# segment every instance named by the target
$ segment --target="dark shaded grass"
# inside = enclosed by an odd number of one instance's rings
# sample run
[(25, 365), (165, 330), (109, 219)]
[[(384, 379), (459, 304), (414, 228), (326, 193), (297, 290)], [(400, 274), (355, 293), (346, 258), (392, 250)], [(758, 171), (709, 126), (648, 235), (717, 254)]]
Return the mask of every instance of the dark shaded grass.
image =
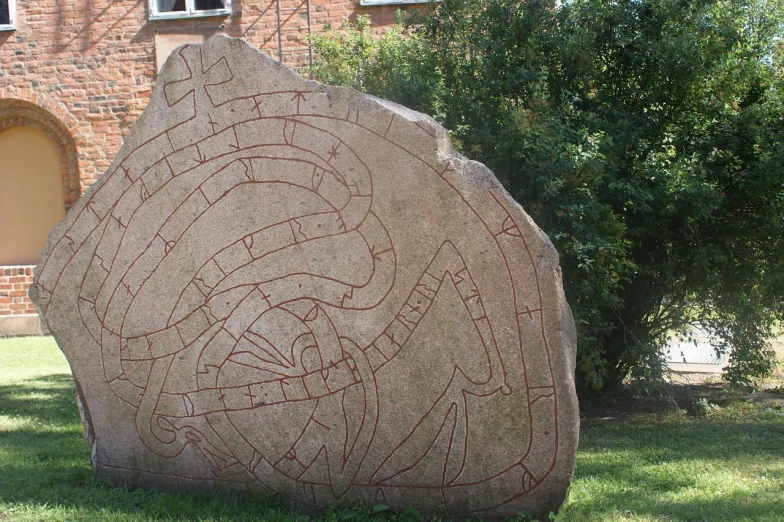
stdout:
[(784, 520), (784, 409), (780, 406), (760, 406), (745, 402), (738, 402), (705, 418), (690, 417), (678, 412), (635, 416), (625, 420), (591, 420), (583, 422), (577, 472), (570, 500), (564, 511), (564, 519), (574, 520)]

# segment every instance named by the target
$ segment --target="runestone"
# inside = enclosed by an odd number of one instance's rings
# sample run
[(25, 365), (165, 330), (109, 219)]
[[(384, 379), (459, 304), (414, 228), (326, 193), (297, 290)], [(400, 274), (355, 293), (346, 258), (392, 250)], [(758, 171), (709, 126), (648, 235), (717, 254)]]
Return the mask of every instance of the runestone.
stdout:
[(557, 253), (548, 239), (484, 166), (454, 153), (447, 132), (429, 117), (374, 97), (305, 80), (240, 40), (218, 36), (204, 44), (179, 47), (166, 62), (149, 103), (109, 170), (88, 190), (51, 235), (45, 247), (31, 295), (71, 365), (95, 474), (115, 484), (175, 490), (229, 488), (279, 494), (306, 507), (358, 500), (429, 513), (499, 517), (525, 511), (544, 517), (563, 503), (573, 473), (579, 422), (574, 386), (575, 328), (563, 291)]

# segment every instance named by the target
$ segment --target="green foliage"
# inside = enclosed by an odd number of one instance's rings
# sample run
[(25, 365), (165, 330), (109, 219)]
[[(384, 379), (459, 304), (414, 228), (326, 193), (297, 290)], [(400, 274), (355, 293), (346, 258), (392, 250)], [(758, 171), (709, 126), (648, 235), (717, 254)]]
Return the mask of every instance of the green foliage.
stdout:
[(379, 35), (374, 34), (367, 15), (360, 15), (355, 22), (345, 23), (341, 30), (315, 34), (310, 37), (311, 43), (318, 51), (314, 65), (314, 76), (323, 82), (335, 85), (341, 85), (372, 93), (381, 94), (385, 97), (412, 106), (427, 98), (429, 92), (438, 86), (429, 83), (438, 79), (425, 74), (429, 61), (422, 51), (418, 40), (402, 24), (402, 16), (399, 11), (397, 25)]
[(661, 349), (667, 337), (697, 322), (720, 339), (719, 351), (733, 350), (727, 376), (734, 384), (747, 385), (770, 371), (774, 360), (766, 342), (784, 305), (784, 3), (776, 1), (582, 0), (560, 4), (549, 0), (444, 0), (439, 6), (420, 12), (414, 21), (374, 39), (366, 19), (314, 40), (319, 57), (316, 78), (359, 88), (433, 115), (450, 131), (458, 150), (487, 164), (554, 242), (561, 256), (566, 291), (578, 326), (578, 379), (583, 389), (613, 393), (624, 380), (654, 381), (662, 377)]
[(703, 397), (696, 400), (693, 405), (695, 414), (699, 416), (709, 416), (720, 408), (718, 405), (711, 403), (707, 398)]

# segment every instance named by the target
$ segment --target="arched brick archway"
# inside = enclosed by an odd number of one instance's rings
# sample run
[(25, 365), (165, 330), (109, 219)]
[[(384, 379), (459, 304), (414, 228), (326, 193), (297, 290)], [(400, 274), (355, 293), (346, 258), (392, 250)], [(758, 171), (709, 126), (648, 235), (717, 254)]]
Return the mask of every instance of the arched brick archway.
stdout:
[(75, 203), (81, 194), (77, 147), (73, 136), (67, 125), (49, 111), (29, 101), (11, 98), (0, 98), (0, 132), (12, 127), (23, 126), (34, 128), (43, 132), (55, 143), (59, 151), (63, 185), (64, 203), (67, 211)]
[[(61, 105), (45, 97), (25, 89), (17, 89), (9, 92), (8, 88), (0, 90), (0, 133), (13, 127), (28, 127), (43, 132), (54, 144), (58, 152), (63, 186), (63, 201), (66, 211), (72, 207), (83, 191), (80, 179), (79, 157), (77, 147), (85, 144), (79, 133), (78, 121)], [(18, 335), (41, 334), (42, 328), (35, 307), (27, 295), (33, 276), (34, 266), (5, 266), (0, 266), (0, 337)]]

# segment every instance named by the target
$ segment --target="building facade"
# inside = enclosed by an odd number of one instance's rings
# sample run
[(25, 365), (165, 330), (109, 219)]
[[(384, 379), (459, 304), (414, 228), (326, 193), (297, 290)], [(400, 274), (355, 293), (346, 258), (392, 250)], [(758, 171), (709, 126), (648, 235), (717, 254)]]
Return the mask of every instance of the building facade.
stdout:
[(408, 2), (375, 0), (0, 0), (0, 336), (40, 333), (40, 324), (34, 307), (27, 296), (37, 258), (51, 229), (89, 186), (108, 168), (131, 128), (146, 106), (160, 67), (174, 48), (185, 43), (200, 43), (213, 34), (241, 37), (288, 66), (303, 67), (312, 59), (307, 39), (308, 33), (322, 31), (329, 25), (335, 27), (360, 14), (367, 14), (378, 27), (394, 24), (396, 10)]

